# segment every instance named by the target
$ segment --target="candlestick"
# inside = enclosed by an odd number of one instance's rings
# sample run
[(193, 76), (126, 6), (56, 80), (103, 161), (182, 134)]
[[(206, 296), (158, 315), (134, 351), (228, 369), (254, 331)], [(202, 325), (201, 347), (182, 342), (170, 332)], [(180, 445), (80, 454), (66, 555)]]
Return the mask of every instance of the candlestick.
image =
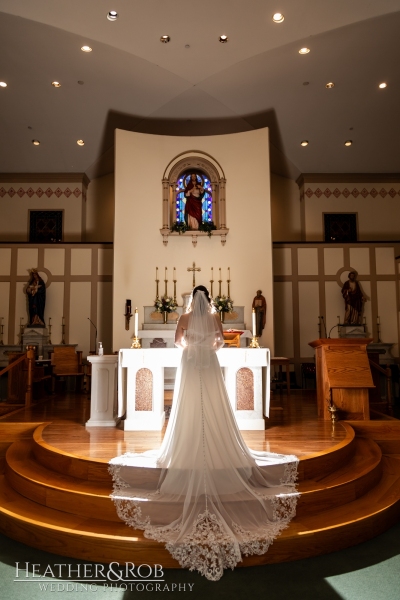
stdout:
[(176, 305), (176, 285), (177, 281), (176, 276), (176, 269), (174, 266), (173, 270), (173, 274), (174, 292), (174, 301)]
[(135, 311), (134, 319), (135, 317), (134, 324), (134, 333), (135, 337), (138, 337), (138, 310), (136, 306)]
[(230, 280), (231, 282), (230, 277), (230, 269), (228, 266), (228, 275), (227, 284), (228, 288), (227, 295), (229, 299), (230, 297)]
[(211, 272), (210, 289), (210, 293), (212, 299), (213, 296), (213, 282), (214, 284), (213, 275), (213, 267), (211, 267)]
[(168, 282), (167, 277), (167, 267), (165, 267), (165, 280), (164, 278), (165, 286), (165, 290), (164, 297), (167, 297), (168, 293), (167, 292), (167, 286)]
[(221, 296), (221, 286), (222, 282), (221, 275), (221, 268), (219, 268), (219, 281), (218, 279), (219, 285), (219, 296)]

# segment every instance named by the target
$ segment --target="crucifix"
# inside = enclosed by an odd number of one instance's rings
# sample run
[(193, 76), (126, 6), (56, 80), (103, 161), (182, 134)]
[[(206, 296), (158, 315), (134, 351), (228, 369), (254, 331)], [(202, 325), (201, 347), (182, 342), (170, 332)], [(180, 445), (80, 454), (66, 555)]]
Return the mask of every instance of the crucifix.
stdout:
[(193, 272), (193, 289), (196, 285), (195, 280), (195, 272), (198, 271), (198, 273), (202, 269), (195, 266), (195, 262), (193, 262), (193, 266), (191, 268), (187, 268), (187, 271), (192, 272)]

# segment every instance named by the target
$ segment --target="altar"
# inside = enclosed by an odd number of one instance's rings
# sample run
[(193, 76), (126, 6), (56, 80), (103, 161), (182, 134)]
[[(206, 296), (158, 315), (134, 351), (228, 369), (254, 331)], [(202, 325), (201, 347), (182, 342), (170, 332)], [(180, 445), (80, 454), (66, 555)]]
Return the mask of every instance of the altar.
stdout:
[[(182, 350), (175, 348), (152, 348), (150, 349), (123, 349), (119, 351), (118, 370), (118, 417), (125, 416), (124, 429), (130, 431), (161, 430), (165, 422), (164, 401), (164, 369), (179, 366)], [(248, 348), (222, 348), (217, 355), (224, 376), (229, 398), (240, 430), (265, 430), (264, 415), (269, 417), (270, 385), (270, 351), (265, 348), (252, 349)]]

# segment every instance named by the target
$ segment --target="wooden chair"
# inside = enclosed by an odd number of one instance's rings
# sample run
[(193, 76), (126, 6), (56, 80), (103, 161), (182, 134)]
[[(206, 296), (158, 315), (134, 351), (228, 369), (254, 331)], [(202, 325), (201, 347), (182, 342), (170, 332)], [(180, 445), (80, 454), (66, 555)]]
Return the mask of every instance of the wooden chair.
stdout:
[(82, 388), (84, 373), (82, 362), (82, 351), (77, 351), (72, 347), (67, 346), (63, 347), (54, 347), (54, 351), (51, 355), (52, 373), (52, 390), (54, 393), (56, 380), (60, 378), (75, 378), (75, 382), (79, 382), (79, 391), (82, 391)]

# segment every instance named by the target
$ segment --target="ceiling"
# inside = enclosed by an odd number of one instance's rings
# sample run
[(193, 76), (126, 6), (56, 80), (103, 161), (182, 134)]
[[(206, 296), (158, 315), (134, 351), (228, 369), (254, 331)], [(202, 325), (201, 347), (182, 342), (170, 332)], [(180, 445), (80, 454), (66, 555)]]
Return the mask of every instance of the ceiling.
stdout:
[[(271, 165), (274, 172), (294, 179), (301, 173), (400, 173), (400, 43), (400, 0), (246, 0), (104, 0), (0, 0), (0, 80), (8, 84), (0, 90), (0, 173), (85, 172), (91, 178), (113, 171), (114, 128), (169, 135), (209, 135), (244, 131), (268, 126), (271, 133)], [(272, 14), (278, 10), (286, 17), (282, 24), (273, 23)], [(114, 22), (107, 21), (106, 14), (115, 9), (120, 17)], [(218, 43), (221, 33), (230, 36), (227, 44)], [(162, 34), (171, 36), (168, 45), (159, 42)], [(80, 48), (87, 43), (94, 51), (85, 54)], [(311, 49), (305, 56), (297, 52), (303, 45)], [(50, 83), (55, 80), (62, 84), (57, 90)], [(324, 88), (329, 81), (336, 83), (333, 89)], [(299, 145), (304, 138), (310, 142), (306, 148)], [(380, 82), (387, 82), (387, 89), (378, 89)], [(81, 148), (75, 143), (80, 138), (86, 142)], [(347, 139), (354, 141), (350, 148), (343, 145)], [(32, 139), (40, 140), (40, 146), (33, 146)]]

